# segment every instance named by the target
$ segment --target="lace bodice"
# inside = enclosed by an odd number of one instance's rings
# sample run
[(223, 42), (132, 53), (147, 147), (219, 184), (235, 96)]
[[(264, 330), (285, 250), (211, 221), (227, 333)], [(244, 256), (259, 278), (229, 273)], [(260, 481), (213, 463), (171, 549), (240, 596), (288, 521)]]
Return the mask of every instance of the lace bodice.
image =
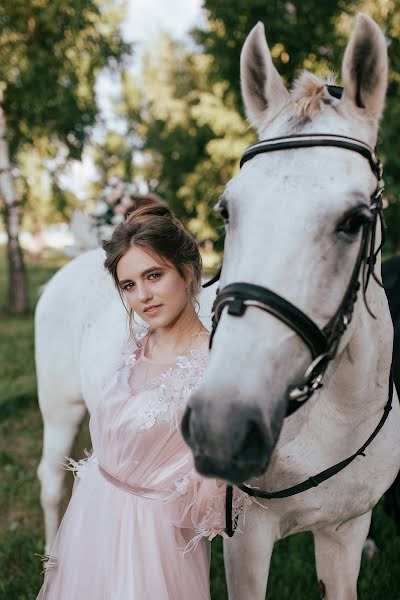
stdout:
[(126, 392), (135, 395), (153, 390), (154, 393), (146, 395), (146, 402), (138, 403), (135, 418), (135, 422), (139, 431), (151, 428), (159, 421), (172, 424), (177, 428), (179, 427), (178, 417), (183, 412), (190, 394), (197, 386), (204, 373), (208, 357), (208, 335), (199, 347), (190, 350), (188, 354), (175, 357), (168, 361), (160, 361), (147, 358), (140, 348), (130, 353), (128, 349), (124, 354), (124, 360), (117, 376), (118, 382)]
[(146, 487), (158, 487), (169, 478), (163, 478), (161, 467), (168, 457), (182, 476), (187, 472), (187, 465), (192, 457), (181, 435), (179, 427), (183, 412), (190, 394), (197, 386), (204, 372), (208, 358), (208, 336), (204, 336), (202, 344), (189, 352), (186, 356), (173, 357), (168, 361), (153, 360), (144, 355), (146, 331), (141, 339), (142, 347), (138, 348), (134, 342), (124, 348), (123, 357), (110, 383), (106, 387), (95, 411), (92, 415), (89, 424), (94, 451), (100, 464), (109, 472), (125, 481), (130, 481)]

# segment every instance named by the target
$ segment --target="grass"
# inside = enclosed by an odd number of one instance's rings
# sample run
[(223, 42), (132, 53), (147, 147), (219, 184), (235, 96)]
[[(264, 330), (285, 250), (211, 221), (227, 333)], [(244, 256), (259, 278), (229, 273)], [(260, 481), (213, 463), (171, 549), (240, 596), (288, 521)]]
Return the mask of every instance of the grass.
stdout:
[[(0, 513), (2, 517), (0, 521), (0, 600), (34, 600), (41, 585), (41, 561), (34, 553), (42, 554), (44, 538), (42, 515), (39, 500), (39, 486), (36, 476), (36, 468), (41, 455), (42, 424), (37, 402), (33, 354), (33, 312), (39, 288), (66, 260), (61, 254), (48, 250), (39, 262), (32, 262), (27, 255), (30, 295), (30, 312), (24, 317), (11, 317), (5, 313), (4, 308), (0, 311), (0, 359), (2, 367), (2, 377), (0, 383)], [(319, 595), (314, 563), (312, 535), (305, 533), (281, 541), (276, 545), (273, 556), (268, 587), (268, 600), (317, 600)], [(380, 550), (376, 558), (371, 561), (363, 559), (359, 581), (359, 600), (400, 600), (400, 538), (395, 536), (395, 525), (385, 514), (381, 504), (375, 509), (374, 518), (375, 540)], [(221, 538), (213, 542), (212, 570), (212, 600), (223, 600), (227, 598), (224, 577)], [(5, 270), (4, 249), (0, 247), (0, 300), (5, 297)], [(88, 447), (87, 419), (74, 453), (79, 456), (79, 448)]]

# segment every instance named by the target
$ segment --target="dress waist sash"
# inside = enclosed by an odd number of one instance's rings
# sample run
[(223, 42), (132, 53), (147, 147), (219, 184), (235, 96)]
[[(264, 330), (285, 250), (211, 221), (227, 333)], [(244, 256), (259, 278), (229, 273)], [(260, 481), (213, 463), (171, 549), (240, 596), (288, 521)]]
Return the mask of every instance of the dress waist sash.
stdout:
[(107, 472), (99, 463), (98, 465), (98, 469), (105, 479), (117, 487), (133, 495), (142, 497), (153, 500), (160, 500), (165, 499), (169, 496), (171, 496), (171, 490), (159, 490), (135, 485), (124, 481)]

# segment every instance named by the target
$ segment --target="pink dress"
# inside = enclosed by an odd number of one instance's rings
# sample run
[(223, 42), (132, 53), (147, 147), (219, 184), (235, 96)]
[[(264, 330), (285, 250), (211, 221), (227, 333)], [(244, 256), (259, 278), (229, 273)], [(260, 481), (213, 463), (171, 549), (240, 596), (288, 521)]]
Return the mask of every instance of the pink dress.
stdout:
[[(69, 458), (68, 468), (74, 471), (75, 480), (71, 499), (56, 536), (46, 565), (44, 583), (36, 599), (62, 600), (209, 600), (209, 595), (210, 540), (217, 534), (225, 535), (225, 486), (212, 479), (202, 478), (193, 468), (192, 456), (181, 435), (179, 425), (189, 393), (197, 386), (204, 372), (208, 356), (208, 338), (198, 347), (185, 356), (179, 356), (168, 362), (151, 359), (145, 356), (146, 336), (141, 350), (132, 342), (126, 346), (122, 362), (105, 388), (89, 423), (93, 452), (88, 458), (76, 462)], [(239, 515), (252, 502), (246, 494), (234, 487), (234, 515)]]

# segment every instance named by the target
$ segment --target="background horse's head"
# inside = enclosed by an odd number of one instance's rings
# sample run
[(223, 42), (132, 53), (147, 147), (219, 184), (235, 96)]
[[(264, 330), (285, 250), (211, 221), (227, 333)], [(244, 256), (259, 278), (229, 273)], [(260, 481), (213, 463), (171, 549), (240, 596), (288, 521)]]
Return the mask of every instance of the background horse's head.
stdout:
[[(367, 159), (344, 148), (314, 147), (278, 151), (253, 157), (228, 184), (217, 206), (227, 221), (224, 257), (220, 287), (239, 281), (267, 287), (298, 307), (322, 329), (336, 312), (346, 291), (360, 247), (362, 225), (368, 217), (370, 198), (377, 184)], [(183, 435), (193, 451), (197, 469), (203, 474), (240, 482), (265, 470), (281, 430), (286, 411), (288, 387), (299, 381), (310, 361), (310, 350), (291, 328), (270, 314), (250, 306), (240, 318), (228, 314), (224, 307), (214, 338), (208, 369), (196, 393), (192, 396), (183, 421)], [(273, 64), (261, 22), (252, 30), (243, 47), (241, 58), (242, 94), (248, 117), (263, 139), (300, 133), (330, 133), (356, 138), (374, 147), (387, 85), (387, 54), (384, 36), (375, 23), (366, 15), (358, 15), (354, 31), (346, 49), (342, 67), (344, 90), (341, 100), (331, 96), (324, 82), (309, 73), (303, 73), (289, 94)], [(361, 320), (372, 319), (359, 299), (351, 324), (341, 342), (340, 353), (349, 342)]]

